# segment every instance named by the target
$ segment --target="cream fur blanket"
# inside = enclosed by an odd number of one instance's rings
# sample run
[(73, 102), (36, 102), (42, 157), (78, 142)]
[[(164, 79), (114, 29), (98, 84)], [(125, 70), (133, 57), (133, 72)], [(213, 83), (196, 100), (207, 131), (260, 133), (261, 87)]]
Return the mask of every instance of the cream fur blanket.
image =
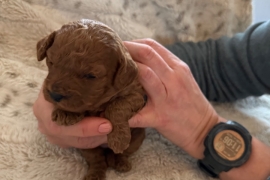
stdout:
[[(160, 0), (152, 1), (148, 0), (82, 0), (78, 1), (66, 0), (0, 0), (0, 180), (80, 180), (86, 171), (85, 163), (74, 149), (61, 149), (46, 142), (45, 138), (37, 130), (37, 122), (32, 113), (32, 105), (36, 98), (43, 80), (46, 75), (46, 66), (36, 61), (35, 48), (37, 40), (46, 35), (54, 29), (58, 28), (64, 23), (82, 18), (88, 18), (100, 20), (109, 25), (117, 31), (123, 39), (130, 39), (146, 37), (158, 38), (163, 43), (174, 39), (198, 41), (211, 37), (215, 38), (224, 35), (231, 35), (236, 32), (244, 30), (251, 23), (251, 2), (247, 0), (240, 0), (236, 1), (226, 0), (219, 1), (213, 0), (168, 0), (164, 1)], [(107, 176), (109, 180), (203, 180), (209, 179), (197, 169), (196, 161), (179, 149), (150, 128), (147, 132), (147, 137), (139, 151), (133, 157), (133, 168), (129, 173), (121, 174), (109, 169)], [(264, 96), (259, 98), (249, 98), (233, 104), (215, 104), (216, 111), (226, 118), (235, 120), (246, 126), (254, 135), (270, 146), (270, 96)]]

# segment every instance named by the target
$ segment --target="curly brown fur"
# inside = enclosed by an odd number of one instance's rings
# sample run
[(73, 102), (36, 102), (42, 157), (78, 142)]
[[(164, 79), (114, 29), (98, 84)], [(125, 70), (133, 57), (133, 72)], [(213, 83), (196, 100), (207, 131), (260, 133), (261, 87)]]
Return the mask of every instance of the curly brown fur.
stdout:
[(107, 167), (111, 167), (119, 171), (125, 172), (131, 169), (131, 165), (127, 158), (140, 147), (145, 137), (145, 133), (144, 129), (130, 129), (128, 122), (129, 119), (144, 106), (145, 102), (144, 96), (145, 92), (143, 88), (138, 81), (138, 69), (118, 35), (112, 29), (100, 22), (86, 19), (82, 20), (65, 24), (61, 28), (42, 39), (37, 44), (37, 59), (40, 61), (46, 58), (46, 63), (48, 67), (48, 75), (44, 82), (43, 92), (46, 100), (54, 104), (55, 108), (52, 115), (52, 120), (61, 125), (71, 125), (77, 123), (86, 116), (100, 116), (102, 113), (105, 118), (109, 119), (113, 126), (113, 130), (108, 136), (108, 150), (100, 147), (94, 149), (80, 150), (89, 165), (89, 170), (85, 178), (86, 180), (105, 179), (105, 176)]

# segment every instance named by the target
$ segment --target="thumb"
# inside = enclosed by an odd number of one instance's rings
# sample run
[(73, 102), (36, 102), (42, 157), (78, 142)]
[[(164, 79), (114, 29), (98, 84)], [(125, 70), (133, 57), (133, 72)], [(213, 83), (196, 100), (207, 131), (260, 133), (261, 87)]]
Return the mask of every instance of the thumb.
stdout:
[(132, 117), (129, 121), (130, 128), (131, 127), (138, 127), (143, 128), (152, 127), (156, 127), (155, 114), (151, 110), (147, 104), (143, 109)]
[(110, 133), (112, 130), (112, 124), (107, 119), (100, 117), (86, 117), (81, 121), (73, 125), (69, 126), (59, 126), (65, 134), (66, 135), (70, 136), (83, 137), (88, 137), (104, 135)]

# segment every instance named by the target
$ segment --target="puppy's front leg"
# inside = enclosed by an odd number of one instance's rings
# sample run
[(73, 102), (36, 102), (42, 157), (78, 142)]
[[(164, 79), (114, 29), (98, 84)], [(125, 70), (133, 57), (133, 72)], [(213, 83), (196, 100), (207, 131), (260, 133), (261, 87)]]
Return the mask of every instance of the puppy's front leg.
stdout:
[(120, 172), (125, 172), (129, 171), (132, 167), (132, 166), (129, 160), (129, 156), (138, 150), (142, 144), (145, 137), (145, 129), (141, 128), (132, 128), (131, 131), (131, 141), (129, 147), (122, 153), (124, 154), (114, 154), (112, 150), (110, 149), (106, 149), (106, 158), (108, 166), (113, 168)]
[(111, 121), (113, 128), (112, 132), (108, 135), (108, 147), (110, 148), (117, 154), (121, 153), (128, 148), (131, 140), (131, 134), (129, 124), (128, 125), (128, 120), (139, 110), (144, 106), (145, 102), (142, 94), (138, 93), (133, 93), (126, 96), (119, 98), (118, 99), (113, 101), (106, 109), (104, 114), (107, 119)]
[(75, 113), (64, 111), (59, 109), (55, 109), (52, 114), (52, 120), (58, 124), (59, 125), (63, 125), (67, 126), (68, 125), (72, 125), (80, 121), (84, 118), (84, 114), (80, 113)]

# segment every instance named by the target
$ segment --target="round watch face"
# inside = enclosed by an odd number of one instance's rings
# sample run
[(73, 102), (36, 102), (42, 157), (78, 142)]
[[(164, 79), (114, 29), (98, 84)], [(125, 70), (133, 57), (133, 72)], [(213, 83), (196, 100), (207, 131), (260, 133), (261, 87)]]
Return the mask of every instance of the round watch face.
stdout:
[(240, 158), (243, 154), (245, 150), (245, 143), (243, 138), (237, 132), (230, 130), (223, 130), (216, 135), (213, 142), (214, 148), (218, 155), (221, 157), (226, 160), (233, 161), (234, 161)]

